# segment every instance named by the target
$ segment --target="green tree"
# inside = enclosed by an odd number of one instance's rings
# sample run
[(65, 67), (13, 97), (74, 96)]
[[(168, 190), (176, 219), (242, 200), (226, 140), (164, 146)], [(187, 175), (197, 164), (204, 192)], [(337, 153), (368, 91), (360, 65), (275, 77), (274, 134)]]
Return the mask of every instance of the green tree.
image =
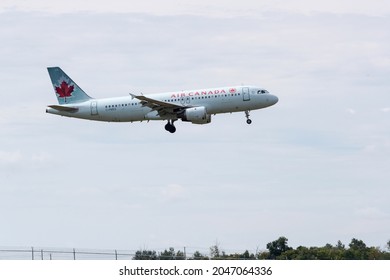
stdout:
[(237, 253), (232, 254), (228, 255), (223, 254), (220, 258), (220, 259), (229, 260), (247, 260), (252, 259), (252, 260), (256, 259), (255, 255), (252, 253), (251, 255), (247, 249), (245, 252), (241, 254)]
[(344, 246), (339, 240), (336, 246), (334, 246), (328, 243), (323, 247), (316, 247), (315, 251), (315, 255), (316, 259), (321, 260), (339, 260), (344, 259), (344, 253), (345, 251)]
[(296, 250), (292, 249), (282, 252), (280, 256), (276, 257), (276, 259), (287, 260), (312, 260), (317, 258), (314, 256), (313, 255), (313, 250), (304, 246), (300, 246), (295, 249)]
[(202, 254), (198, 251), (195, 251), (191, 259), (196, 260), (207, 260), (210, 258)]
[(135, 257), (134, 255), (133, 260), (155, 260), (157, 259), (157, 255), (156, 251), (152, 251), (142, 250), (144, 251), (139, 250), (137, 252), (136, 250)]
[(270, 258), (270, 254), (269, 251), (262, 251), (258, 253), (256, 257), (256, 259), (261, 260), (269, 259)]
[(254, 254), (252, 253), (251, 255), (247, 249), (243, 254), (240, 254), (240, 259), (249, 260), (249, 259), (251, 260), (256, 259)]
[(384, 256), (385, 252), (382, 252), (379, 247), (371, 247), (367, 249), (367, 258), (365, 259), (372, 260), (379, 260), (384, 259)]
[(282, 253), (292, 249), (292, 248), (287, 245), (287, 243), (288, 239), (286, 237), (282, 236), (283, 237), (279, 237), (278, 239), (267, 244), (267, 249), (268, 249), (270, 254), (269, 257), (271, 259), (275, 259), (281, 255)]
[(210, 255), (211, 259), (225, 259), (223, 258), (227, 256), (226, 255), (224, 251), (221, 252), (220, 247), (219, 249), (219, 245), (217, 242), (216, 244), (210, 247)]
[(172, 260), (176, 259), (176, 255), (175, 251), (173, 247), (170, 247), (169, 250), (165, 250), (159, 254), (159, 259), (162, 260)]
[(367, 260), (368, 258), (368, 249), (365, 243), (361, 240), (360, 240), (353, 238), (350, 243), (348, 248), (345, 253), (346, 259), (355, 260)]
[(345, 248), (345, 246), (339, 239), (336, 245), (336, 248), (342, 250), (346, 249)]
[[(310, 247), (300, 246), (295, 249), (289, 247), (287, 243), (288, 239), (283, 236), (267, 244), (268, 251), (258, 252), (256, 256), (247, 250), (242, 253), (235, 253), (227, 255), (220, 248), (218, 243), (210, 247), (210, 258), (196, 251), (190, 259), (197, 260), (206, 260), (210, 259), (225, 260), (248, 259), (270, 259), (293, 260), (340, 260), (344, 259), (355, 260), (390, 260), (390, 241), (387, 242), (386, 249), (382, 250), (378, 247), (369, 247), (361, 240), (353, 238), (349, 244), (347, 250), (345, 245), (339, 240), (335, 246), (330, 244), (320, 247)], [(176, 253), (172, 246), (169, 250), (165, 250), (157, 255), (155, 251), (142, 250), (137, 251), (133, 259), (138, 260), (154, 260), (158, 259), (165, 260), (180, 260), (185, 259), (185, 254), (179, 250)]]
[(176, 260), (185, 260), (185, 256), (183, 251), (182, 253), (180, 250), (176, 252)]

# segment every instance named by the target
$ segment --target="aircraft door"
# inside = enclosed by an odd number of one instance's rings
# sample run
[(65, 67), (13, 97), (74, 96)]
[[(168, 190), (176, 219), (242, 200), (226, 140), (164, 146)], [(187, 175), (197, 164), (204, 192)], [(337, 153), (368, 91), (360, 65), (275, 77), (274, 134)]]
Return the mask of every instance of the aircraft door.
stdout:
[(91, 104), (91, 115), (98, 115), (97, 102), (98, 101), (92, 101)]
[(250, 99), (250, 95), (249, 88), (247, 87), (243, 87), (242, 90), (243, 97), (243, 101), (249, 101)]

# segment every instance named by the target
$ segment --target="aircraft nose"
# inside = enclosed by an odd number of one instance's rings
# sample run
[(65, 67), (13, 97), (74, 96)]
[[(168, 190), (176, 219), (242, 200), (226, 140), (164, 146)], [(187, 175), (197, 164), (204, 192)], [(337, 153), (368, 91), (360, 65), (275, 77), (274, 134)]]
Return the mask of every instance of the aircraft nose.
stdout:
[(271, 95), (269, 99), (270, 105), (271, 106), (275, 104), (279, 101), (278, 97), (274, 95)]

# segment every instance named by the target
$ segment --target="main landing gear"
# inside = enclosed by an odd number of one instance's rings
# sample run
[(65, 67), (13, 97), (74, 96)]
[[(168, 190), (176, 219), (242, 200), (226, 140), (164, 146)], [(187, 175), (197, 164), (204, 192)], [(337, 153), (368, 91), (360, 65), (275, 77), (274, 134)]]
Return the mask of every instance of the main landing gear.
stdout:
[(249, 112), (251, 111), (247, 110), (245, 111), (245, 115), (247, 119), (247, 121), (246, 119), (247, 124), (251, 124), (252, 122), (252, 120), (248, 117), (250, 116)]
[(176, 120), (168, 120), (168, 122), (165, 126), (165, 130), (169, 131), (171, 133), (175, 133), (176, 131), (176, 127), (174, 125), (174, 121)]

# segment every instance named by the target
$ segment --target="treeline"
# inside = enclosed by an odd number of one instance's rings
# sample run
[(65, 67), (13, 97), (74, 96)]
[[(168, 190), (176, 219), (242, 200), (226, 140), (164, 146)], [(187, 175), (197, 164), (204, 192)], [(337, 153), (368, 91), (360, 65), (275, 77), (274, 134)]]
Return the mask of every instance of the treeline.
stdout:
[(242, 253), (227, 254), (219, 248), (218, 244), (211, 246), (209, 254), (203, 254), (197, 251), (188, 257), (184, 251), (176, 251), (172, 248), (159, 252), (147, 250), (140, 250), (135, 253), (134, 260), (183, 260), (187, 259), (192, 260), (257, 260), (263, 259), (286, 260), (390, 260), (390, 241), (388, 241), (386, 250), (382, 250), (378, 247), (369, 247), (361, 240), (353, 238), (347, 247), (339, 240), (336, 245), (327, 244), (322, 247), (311, 247), (299, 246), (295, 249), (288, 246), (288, 239), (285, 237), (280, 237), (276, 240), (268, 243), (265, 251), (250, 254), (248, 250)]

